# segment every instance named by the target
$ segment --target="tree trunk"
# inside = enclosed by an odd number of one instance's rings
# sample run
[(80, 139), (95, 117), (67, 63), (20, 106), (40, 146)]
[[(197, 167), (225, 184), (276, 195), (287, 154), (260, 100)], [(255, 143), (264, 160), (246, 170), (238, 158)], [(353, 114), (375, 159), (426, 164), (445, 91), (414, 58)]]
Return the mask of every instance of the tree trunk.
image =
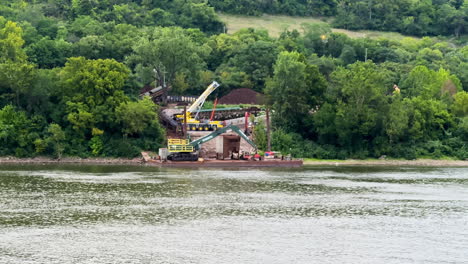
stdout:
[(267, 134), (267, 151), (271, 151), (271, 145), (270, 128), (270, 119), (269, 110), (267, 107), (266, 112), (266, 118)]

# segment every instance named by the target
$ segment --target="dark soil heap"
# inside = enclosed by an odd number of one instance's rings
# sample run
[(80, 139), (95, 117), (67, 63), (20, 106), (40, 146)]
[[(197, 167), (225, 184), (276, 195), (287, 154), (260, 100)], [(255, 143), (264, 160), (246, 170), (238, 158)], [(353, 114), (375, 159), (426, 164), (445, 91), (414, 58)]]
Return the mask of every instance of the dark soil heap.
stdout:
[(223, 97), (217, 102), (220, 104), (249, 104), (258, 105), (263, 104), (264, 100), (264, 95), (260, 93), (254, 91), (254, 90), (246, 88), (239, 88), (241, 89), (236, 89), (231, 91), (230, 93)]

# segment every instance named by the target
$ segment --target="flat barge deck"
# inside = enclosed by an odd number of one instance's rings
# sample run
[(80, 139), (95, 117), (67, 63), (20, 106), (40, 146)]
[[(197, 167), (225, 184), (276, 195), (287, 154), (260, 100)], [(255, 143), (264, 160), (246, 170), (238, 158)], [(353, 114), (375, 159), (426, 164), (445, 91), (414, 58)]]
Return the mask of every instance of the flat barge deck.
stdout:
[(166, 161), (162, 162), (158, 160), (148, 160), (146, 163), (150, 165), (165, 167), (184, 168), (212, 167), (217, 168), (238, 168), (236, 167), (244, 168), (251, 167), (256, 168), (279, 167), (303, 167), (303, 160), (268, 160), (256, 161), (234, 160), (211, 160), (197, 161), (193, 162), (191, 161), (176, 161), (178, 162)]

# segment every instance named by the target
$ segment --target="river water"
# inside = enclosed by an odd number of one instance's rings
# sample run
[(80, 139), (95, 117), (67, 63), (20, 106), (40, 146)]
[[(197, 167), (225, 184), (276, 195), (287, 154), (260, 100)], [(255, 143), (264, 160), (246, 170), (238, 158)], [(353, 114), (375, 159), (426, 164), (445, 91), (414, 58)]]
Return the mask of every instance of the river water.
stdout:
[(199, 170), (112, 166), (1, 166), (0, 171), (0, 263), (468, 263), (468, 168), (432, 168), (306, 167), (301, 169), (233, 170), (209, 169)]

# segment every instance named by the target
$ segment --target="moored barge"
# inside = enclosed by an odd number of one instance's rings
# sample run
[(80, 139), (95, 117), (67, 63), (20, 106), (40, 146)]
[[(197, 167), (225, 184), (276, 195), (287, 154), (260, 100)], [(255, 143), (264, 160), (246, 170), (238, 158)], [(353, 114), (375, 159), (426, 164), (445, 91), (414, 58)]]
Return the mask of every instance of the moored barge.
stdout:
[(149, 160), (145, 164), (156, 166), (166, 167), (181, 168), (196, 168), (200, 167), (207, 168), (249, 168), (247, 167), (256, 168), (281, 167), (303, 167), (303, 160), (285, 160), (275, 159), (273, 160), (252, 161), (250, 160), (214, 160), (192, 161), (171, 161)]

